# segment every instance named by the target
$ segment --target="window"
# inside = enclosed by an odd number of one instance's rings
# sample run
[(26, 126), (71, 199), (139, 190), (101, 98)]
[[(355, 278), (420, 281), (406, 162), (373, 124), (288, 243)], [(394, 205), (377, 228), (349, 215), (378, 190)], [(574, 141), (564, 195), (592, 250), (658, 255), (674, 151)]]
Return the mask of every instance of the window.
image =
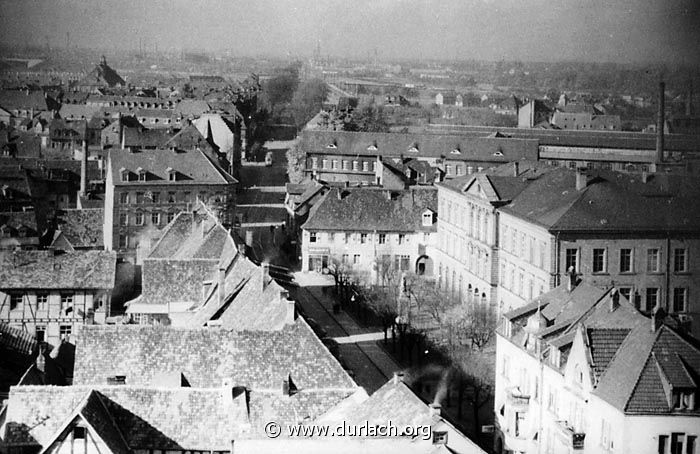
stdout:
[(361, 244), (365, 244), (367, 241), (367, 234), (365, 233), (361, 233), (360, 236), (360, 240)]
[(151, 223), (154, 225), (159, 225), (160, 223), (161, 218), (161, 214), (158, 212), (152, 212), (151, 215)]
[(685, 312), (687, 309), (687, 288), (674, 288), (673, 293), (673, 312)]
[(139, 211), (140, 212), (136, 212), (135, 217), (135, 225), (136, 225), (140, 226), (144, 224), (144, 213)]
[(342, 257), (342, 264), (348, 264), (349, 260), (349, 254), (343, 254)]
[(525, 413), (523, 412), (516, 412), (515, 417), (515, 435), (516, 437), (520, 437), (523, 429), (524, 428), (525, 418)]
[(329, 169), (329, 160), (325, 159), (322, 160), (322, 165), (323, 169)]
[(129, 174), (128, 170), (122, 170), (121, 173), (121, 180), (122, 182), (126, 182), (129, 181)]
[(48, 294), (46, 293), (37, 293), (37, 309), (42, 310), (46, 308), (46, 304), (48, 303)]
[(138, 181), (146, 181), (146, 171), (142, 169), (141, 168), (138, 172)]
[(167, 215), (167, 222), (170, 223), (174, 219), (175, 213), (173, 212), (168, 212)]
[(647, 272), (659, 272), (660, 268), (660, 253), (659, 249), (653, 248), (655, 249), (647, 249)]
[(169, 181), (176, 181), (177, 179), (177, 173), (176, 171), (172, 169), (168, 169), (168, 177)]
[(120, 194), (120, 203), (123, 204), (128, 204), (129, 202), (129, 193), (123, 192), (121, 193)]
[(16, 308), (22, 304), (23, 298), (23, 294), (19, 293), (14, 293), (10, 295), (10, 310), (12, 310)]
[(46, 326), (37, 325), (35, 328), (35, 337), (38, 343), (39, 342), (44, 342), (46, 339)]
[(431, 226), (433, 223), (433, 216), (432, 212), (424, 212), (422, 216), (422, 222), (423, 226)]
[(448, 164), (445, 167), (446, 176), (447, 175), (452, 175), (452, 165)]
[(686, 249), (682, 248), (674, 248), (674, 272), (687, 272), (687, 256)]
[(406, 235), (404, 234), (398, 234), (397, 240), (399, 245), (404, 244), (406, 237)]
[(360, 255), (358, 254), (354, 254), (353, 259), (353, 264), (359, 264), (360, 260)]
[(350, 170), (350, 162), (347, 160), (343, 160), (342, 165), (343, 170)]
[(593, 248), (593, 263), (592, 265), (593, 273), (605, 273), (607, 270), (607, 264), (606, 249), (600, 248)]
[(345, 233), (344, 238), (344, 243), (347, 244), (350, 242), (351, 234), (349, 233)]
[(314, 157), (312, 158), (311, 159), (312, 165), (312, 169), (317, 169), (318, 167), (318, 158)]
[(151, 199), (152, 203), (159, 203), (160, 201), (160, 193), (158, 192), (152, 192), (151, 195)]
[(379, 244), (386, 244), (386, 234), (382, 233), (380, 233), (378, 239)]
[(447, 444), (448, 434), (446, 431), (437, 431), (433, 432), (433, 444)]
[(61, 308), (65, 308), (73, 304), (73, 299), (74, 295), (70, 293), (62, 293), (61, 296)]
[(337, 160), (332, 160), (332, 169), (334, 170), (338, 170), (339, 168), (339, 161)]
[(658, 304), (659, 292), (659, 288), (646, 288), (646, 311), (651, 311)]
[(632, 266), (633, 260), (632, 249), (626, 248), (622, 248), (624, 249), (620, 249), (620, 261), (619, 265), (620, 273), (629, 273), (634, 271)]
[(312, 244), (313, 243), (317, 242), (317, 233), (315, 232), (310, 232), (309, 235), (309, 240)]
[(120, 213), (119, 218), (119, 225), (123, 226), (127, 226), (128, 224), (128, 214), (124, 213)]
[(329, 232), (328, 235), (328, 241), (329, 243), (333, 243), (335, 240), (335, 233), (333, 232)]
[(368, 161), (364, 161), (362, 164), (362, 169), (364, 172), (368, 172), (369, 170), (369, 163)]
[(408, 255), (401, 255), (400, 258), (400, 270), (403, 271), (408, 271), (410, 267), (410, 256)]
[(613, 445), (611, 438), (611, 426), (609, 422), (602, 418), (601, 423), (601, 437), (600, 441), (601, 446), (605, 449), (612, 449)]
[(455, 166), (456, 170), (456, 175), (459, 176), (463, 175), (463, 166), (458, 164)]
[(578, 271), (578, 257), (579, 251), (575, 248), (566, 248), (566, 263), (565, 270), (567, 273), (569, 269), (573, 268), (574, 271)]
[(621, 287), (617, 289), (621, 296), (622, 296), (626, 299), (631, 303), (633, 303), (634, 302), (630, 299), (631, 297), (631, 287)]
[(128, 236), (124, 234), (120, 234), (118, 240), (118, 247), (121, 248), (128, 248)]
[(168, 192), (168, 203), (175, 203), (176, 199), (176, 193), (174, 192)]
[(70, 336), (72, 332), (72, 326), (70, 325), (60, 325), (59, 331), (60, 339), (62, 340), (66, 340), (66, 341), (70, 340)]

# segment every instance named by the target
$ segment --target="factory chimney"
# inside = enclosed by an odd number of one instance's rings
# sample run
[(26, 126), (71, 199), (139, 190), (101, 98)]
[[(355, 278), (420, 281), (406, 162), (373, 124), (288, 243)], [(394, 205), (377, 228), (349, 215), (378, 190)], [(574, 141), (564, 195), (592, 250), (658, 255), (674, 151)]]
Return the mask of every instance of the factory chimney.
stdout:
[(82, 143), (81, 171), (80, 176), (80, 195), (85, 196), (87, 192), (87, 176), (88, 154), (88, 148), (86, 140), (83, 140)]
[(657, 163), (660, 163), (664, 161), (664, 135), (665, 113), (665, 85), (663, 81), (659, 85), (659, 92), (657, 126), (656, 155), (657, 153)]

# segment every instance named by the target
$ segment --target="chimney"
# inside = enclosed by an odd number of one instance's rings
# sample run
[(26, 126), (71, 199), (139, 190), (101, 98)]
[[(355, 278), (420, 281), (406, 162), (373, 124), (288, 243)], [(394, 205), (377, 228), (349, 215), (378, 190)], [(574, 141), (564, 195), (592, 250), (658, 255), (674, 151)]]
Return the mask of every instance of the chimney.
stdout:
[(296, 306), (294, 300), (288, 300), (286, 292), (281, 292), (281, 300), (286, 303), (287, 307), (285, 324), (292, 325), (295, 323), (296, 315)]
[(36, 360), (36, 368), (41, 372), (45, 372), (45, 348), (43, 344), (40, 344), (38, 354)]
[(253, 246), (253, 231), (251, 230), (247, 230), (245, 234), (245, 245), (250, 248), (254, 247)]
[(570, 266), (567, 272), (568, 279), (567, 284), (567, 288), (568, 292), (572, 292), (576, 286), (576, 272), (573, 266)]
[(665, 85), (663, 81), (659, 85), (659, 92), (657, 126), (657, 138), (656, 143), (657, 163), (660, 163), (664, 161), (664, 134), (665, 112)]
[(516, 177), (519, 175), (519, 164), (516, 160), (514, 163), (513, 161), (513, 169), (514, 171), (513, 176)]
[(663, 325), (663, 321), (666, 315), (664, 309), (658, 305), (654, 307), (651, 312), (651, 332), (655, 332)]
[(349, 181), (345, 181), (344, 184), (344, 188), (349, 188), (350, 184), (350, 182)]
[(219, 265), (218, 272), (218, 293), (217, 291), (218, 297), (218, 301), (220, 307), (223, 303), (225, 298), (225, 280), (226, 270), (223, 265)]
[(125, 145), (126, 127), (121, 126), (121, 148), (122, 150), (125, 149)]
[(429, 413), (431, 417), (440, 417), (441, 415), (441, 405), (436, 403), (431, 403), (429, 406)]
[(395, 371), (393, 374), (392, 382), (395, 386), (396, 385), (399, 383), (404, 381), (404, 374), (403, 372)]
[(646, 184), (649, 180), (649, 175), (647, 171), (643, 171), (642, 174), (642, 182)]
[(391, 201), (392, 199), (392, 192), (390, 191), (385, 191), (385, 195), (387, 200)]
[(269, 263), (262, 263), (261, 265), (262, 281), (262, 290), (264, 291), (266, 288), (270, 279), (269, 270)]
[(610, 312), (614, 312), (619, 306), (619, 297), (620, 297), (619, 293), (617, 289), (613, 288), (610, 293), (609, 298), (610, 296)]
[(337, 198), (338, 200), (342, 200), (343, 196), (343, 190), (339, 188), (337, 191)]
[(88, 161), (88, 148), (86, 140), (83, 140), (82, 145), (81, 169), (80, 180), (80, 195), (85, 196), (87, 192), (87, 169)]
[(586, 188), (587, 184), (587, 176), (583, 169), (577, 169), (576, 172), (576, 191), (580, 191)]

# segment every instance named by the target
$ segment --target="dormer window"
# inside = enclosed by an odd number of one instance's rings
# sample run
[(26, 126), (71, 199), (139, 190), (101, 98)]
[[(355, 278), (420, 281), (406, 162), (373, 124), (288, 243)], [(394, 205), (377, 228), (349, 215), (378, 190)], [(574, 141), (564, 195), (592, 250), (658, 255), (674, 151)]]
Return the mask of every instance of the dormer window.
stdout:
[(337, 142), (335, 141), (331, 142), (333, 143), (328, 144), (326, 148), (331, 149), (337, 149)]
[(695, 409), (695, 395), (694, 390), (681, 388), (677, 388), (672, 390), (673, 404), (673, 410), (691, 410)]
[(138, 181), (146, 181), (146, 171), (140, 167), (138, 168), (137, 169), (138, 177)]
[(126, 182), (129, 181), (129, 172), (127, 169), (123, 168), (120, 169), (121, 180), (122, 182)]
[(371, 145), (366, 149), (369, 151), (377, 151), (378, 149), (377, 145), (375, 144), (377, 143), (375, 143)]
[(461, 154), (461, 151), (459, 147), (457, 147), (450, 152), (451, 154), (456, 155)]
[(432, 226), (433, 222), (433, 213), (430, 211), (425, 211), (422, 215), (422, 225), (425, 226)]
[(168, 180), (171, 181), (176, 181), (177, 179), (177, 171), (169, 167), (166, 170), (168, 174)]
[(499, 146), (499, 148), (493, 155), (497, 157), (503, 157), (504, 155), (501, 148)]
[(115, 375), (113, 376), (108, 376), (107, 379), (107, 384), (112, 385), (122, 385), (126, 384), (126, 376), (122, 375)]
[(417, 142), (416, 144), (415, 142), (408, 150), (408, 152), (415, 153), (417, 153), (419, 151)]

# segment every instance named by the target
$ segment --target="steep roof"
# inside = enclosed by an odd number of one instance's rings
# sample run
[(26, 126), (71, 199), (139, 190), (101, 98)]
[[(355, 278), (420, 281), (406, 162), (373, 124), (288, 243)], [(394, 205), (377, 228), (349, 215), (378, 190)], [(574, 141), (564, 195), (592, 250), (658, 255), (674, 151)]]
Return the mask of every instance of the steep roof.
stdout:
[(16, 251), (0, 254), (0, 288), (7, 289), (68, 289), (72, 290), (83, 289), (111, 289), (115, 286), (116, 253), (105, 251), (84, 251), (68, 253), (60, 253), (52, 251)]
[(0, 107), (1, 107), (10, 111), (15, 110), (28, 110), (33, 109), (37, 112), (47, 110), (47, 102), (43, 91), (17, 90), (0, 90)]
[[(115, 185), (137, 185), (141, 182), (135, 181), (122, 182), (119, 177), (122, 168), (134, 174), (139, 167), (147, 172), (146, 181), (140, 183), (147, 184), (180, 185), (203, 184), (219, 184), (226, 185), (236, 183), (235, 179), (210, 158), (201, 150), (175, 150), (157, 149), (132, 152), (127, 150), (113, 149), (109, 153), (112, 171)], [(177, 180), (169, 181), (168, 168), (177, 172)]]
[(364, 188), (350, 189), (333, 188), (312, 208), (309, 218), (302, 228), (308, 230), (378, 231), (391, 232), (405, 232), (434, 231), (435, 226), (426, 227), (422, 225), (422, 214), (427, 208), (437, 213), (437, 191), (433, 188), (413, 188), (409, 190), (396, 193), (389, 198), (390, 191)]
[(352, 389), (357, 386), (304, 322), (298, 318), (296, 322), (277, 331), (235, 331), (214, 328), (186, 329), (158, 326), (113, 325), (109, 326), (81, 326), (75, 336), (76, 356), (73, 384), (94, 384), (105, 383), (108, 376), (125, 375), (127, 385), (152, 386), (161, 373), (181, 373), (194, 388), (218, 388), (226, 381), (235, 385), (256, 389), (277, 389), (289, 374), (300, 390), (324, 388)]
[(125, 127), (123, 130), (123, 141), (125, 147), (134, 147), (138, 148), (155, 147), (165, 147), (165, 144), (174, 137), (174, 133), (167, 129), (147, 129), (139, 127)]
[[(697, 378), (700, 371), (700, 348), (682, 337), (665, 324), (652, 331), (647, 323), (639, 326), (629, 334), (619, 348), (599, 382), (594, 394), (627, 414), (665, 414), (674, 413), (671, 397), (666, 390), (672, 387), (693, 389), (697, 397), (698, 385)], [(697, 407), (690, 413), (696, 415), (700, 413)]]

